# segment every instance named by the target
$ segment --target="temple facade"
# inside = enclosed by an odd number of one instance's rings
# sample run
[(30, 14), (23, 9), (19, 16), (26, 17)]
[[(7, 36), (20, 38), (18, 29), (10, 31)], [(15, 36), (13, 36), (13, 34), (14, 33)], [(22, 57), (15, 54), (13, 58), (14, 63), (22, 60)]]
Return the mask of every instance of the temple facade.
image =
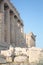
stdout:
[(15, 48), (15, 46), (19, 47), (17, 46), (24, 47), (25, 46), (24, 41), (24, 28), (23, 30), (24, 25), (19, 13), (18, 12), (15, 7), (14, 7), (10, 1), (11, 0), (0, 0), (0, 49), (1, 47), (6, 48), (10, 45), (13, 45)]
[(31, 47), (35, 46), (35, 36), (32, 32), (28, 34), (25, 34), (24, 31), (24, 26), (23, 21), (20, 16), (20, 15), (16, 9), (12, 4), (10, 1), (11, 0), (0, 0), (0, 49), (5, 49), (9, 48), (10, 44), (11, 45), (14, 47)]

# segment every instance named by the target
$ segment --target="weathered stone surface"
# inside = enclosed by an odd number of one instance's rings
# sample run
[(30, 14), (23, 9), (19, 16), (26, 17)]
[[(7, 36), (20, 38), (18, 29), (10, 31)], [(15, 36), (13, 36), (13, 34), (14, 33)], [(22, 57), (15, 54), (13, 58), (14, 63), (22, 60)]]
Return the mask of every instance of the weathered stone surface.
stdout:
[(0, 55), (0, 63), (2, 64), (6, 63), (6, 58), (4, 56)]
[(12, 62), (12, 57), (6, 57), (6, 62)]
[(25, 56), (19, 56), (14, 58), (14, 62), (27, 62), (27, 57)]
[(33, 32), (28, 33), (30, 34), (25, 34), (26, 42), (26, 44), (28, 48), (31, 47), (35, 47), (37, 45), (35, 43), (36, 39), (36, 35), (33, 34)]
[(17, 56), (22, 55), (26, 55), (27, 57), (27, 48), (22, 48), (18, 47), (16, 48), (15, 49), (15, 55)]
[(29, 62), (31, 63), (35, 63), (40, 64), (38, 63), (43, 63), (43, 49), (32, 47), (34, 48), (30, 48), (29, 51)]
[(31, 46), (35, 46), (35, 37), (37, 36), (33, 35), (33, 33), (30, 33), (30, 36), (27, 35), (26, 39), (28, 39), (27, 43), (28, 47), (33, 47), (31, 48), (22, 48), (20, 47), (25, 47), (26, 45), (25, 46), (26, 41), (23, 34), (24, 34), (23, 29), (23, 24), (18, 12), (17, 13), (15, 6), (14, 8), (10, 2), (10, 0), (0, 0), (0, 47), (1, 49), (5, 49), (6, 48), (7, 49), (8, 48), (10, 44), (14, 46), (18, 46), (15, 48), (14, 49), (11, 45), (10, 48), (7, 50), (1, 50), (0, 60), (0, 64), (3, 65), (43, 65), (43, 49), (38, 48), (34, 47)]
[[(11, 63), (10, 65), (43, 65), (43, 49), (37, 48), (36, 47), (32, 47), (32, 48), (20, 48), (20, 47), (17, 47), (13, 49), (13, 47), (10, 47), (9, 49), (12, 50), (12, 49), (14, 50), (14, 52), (12, 56), (10, 55), (9, 56), (7, 55), (7, 56), (5, 56), (4, 58), (0, 56), (0, 57), (3, 60), (3, 59), (6, 60), (6, 62)], [(7, 49), (6, 51), (8, 51)], [(5, 60), (4, 63), (5, 63)], [(11, 53), (12, 54), (12, 52)], [(6, 53), (6, 54), (8, 54)], [(15, 55), (13, 56), (13, 55)], [(5, 58), (7, 58), (5, 59)], [(0, 60), (0, 61), (2, 61)], [(10, 56), (11, 56), (11, 57)], [(3, 63), (3, 62), (2, 62)]]
[(8, 50), (1, 50), (1, 55), (3, 55), (7, 57), (13, 56), (12, 55), (14, 51), (14, 49), (11, 45)]

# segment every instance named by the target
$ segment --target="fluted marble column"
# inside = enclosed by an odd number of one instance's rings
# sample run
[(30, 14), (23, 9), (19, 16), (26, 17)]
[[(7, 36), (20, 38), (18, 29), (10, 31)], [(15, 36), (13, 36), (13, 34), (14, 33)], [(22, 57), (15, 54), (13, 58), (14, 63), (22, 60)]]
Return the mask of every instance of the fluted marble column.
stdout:
[(10, 10), (8, 6), (6, 9), (5, 7), (5, 16), (6, 28), (6, 34), (7, 32), (6, 37), (6, 41), (9, 45), (10, 43)]
[(4, 27), (4, 4), (3, 0), (0, 4), (0, 11), (2, 14), (2, 21), (1, 25), (2, 23), (1, 28), (1, 41), (3, 44), (5, 40), (4, 39), (4, 30), (5, 32)]
[(15, 23), (14, 14), (13, 11), (10, 15), (10, 17), (11, 27), (10, 31), (11, 29), (11, 36), (10, 34), (11, 38), (11, 44), (15, 44)]

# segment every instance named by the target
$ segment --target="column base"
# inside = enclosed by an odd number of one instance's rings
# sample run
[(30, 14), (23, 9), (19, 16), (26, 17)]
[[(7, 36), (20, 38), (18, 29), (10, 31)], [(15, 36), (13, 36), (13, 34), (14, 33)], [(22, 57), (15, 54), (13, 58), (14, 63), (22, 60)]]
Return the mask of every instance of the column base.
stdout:
[(6, 42), (2, 43), (0, 43), (0, 50), (5, 50), (9, 49), (10, 45), (12, 45), (14, 48), (15, 46), (15, 44), (13, 42), (12, 44), (10, 42), (9, 44)]
[(10, 44), (4, 43), (0, 43), (0, 50), (5, 50), (9, 49)]

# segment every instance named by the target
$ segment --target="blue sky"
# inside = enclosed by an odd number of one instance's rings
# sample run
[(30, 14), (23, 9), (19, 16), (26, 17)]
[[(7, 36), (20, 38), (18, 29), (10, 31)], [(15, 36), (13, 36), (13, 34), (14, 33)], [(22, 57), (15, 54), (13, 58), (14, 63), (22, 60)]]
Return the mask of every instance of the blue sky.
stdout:
[(23, 19), (24, 25), (24, 29), (25, 33), (33, 32), (36, 36), (37, 34), (36, 41), (36, 46), (42, 48), (43, 48), (43, 0), (11, 0), (11, 1), (13, 4), (17, 9), (20, 14), (21, 18)]

